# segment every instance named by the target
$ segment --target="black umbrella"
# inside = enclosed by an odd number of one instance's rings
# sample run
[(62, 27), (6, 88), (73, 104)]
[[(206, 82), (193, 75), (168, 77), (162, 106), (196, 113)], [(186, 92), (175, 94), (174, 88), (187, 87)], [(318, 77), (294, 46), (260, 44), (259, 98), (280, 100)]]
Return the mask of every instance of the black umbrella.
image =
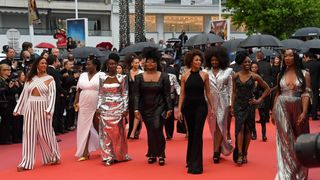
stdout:
[(305, 52), (310, 51), (308, 50), (313, 51), (320, 51), (320, 40), (318, 39), (315, 39), (307, 41), (302, 44), (302, 51)]
[(283, 45), (283, 47), (281, 48), (286, 49), (290, 49), (288, 48), (298, 50), (300, 51), (302, 47), (301, 47), (304, 42), (302, 40), (296, 39), (285, 39), (287, 40), (282, 40), (281, 42)]
[(204, 33), (202, 34), (201, 34), (193, 36), (188, 40), (186, 42), (184, 45), (185, 46), (191, 46), (202, 45), (216, 43), (221, 43), (225, 41), (219, 36), (215, 35), (211, 33)]
[(257, 35), (252, 35), (247, 38), (242, 42), (240, 43), (240, 47), (246, 48), (259, 47), (281, 47), (283, 46), (281, 42), (275, 37), (271, 35), (264, 34), (261, 34)]
[(293, 32), (292, 37), (301, 37), (316, 36), (320, 36), (320, 28), (316, 27), (307, 27), (299, 29), (294, 33)]
[(244, 50), (241, 48), (239, 48), (239, 44), (245, 39), (233, 39), (231, 40), (226, 41), (221, 45), (224, 47), (229, 51), (227, 52), (235, 52), (239, 50)]
[(180, 42), (182, 41), (178, 38), (170, 38), (165, 42), (172, 43)]
[(75, 58), (80, 59), (88, 58), (89, 55), (94, 55), (98, 57), (102, 57), (103, 55), (99, 49), (95, 47), (78, 47), (80, 48), (76, 48), (72, 50), (72, 54), (73, 54)]
[(124, 48), (124, 49), (121, 50), (120, 55), (124, 55), (130, 52), (138, 53), (142, 52), (142, 50), (146, 47), (155, 47), (159, 49), (160, 51), (161, 49), (161, 47), (159, 45), (152, 42), (140, 42), (135, 44), (134, 44)]

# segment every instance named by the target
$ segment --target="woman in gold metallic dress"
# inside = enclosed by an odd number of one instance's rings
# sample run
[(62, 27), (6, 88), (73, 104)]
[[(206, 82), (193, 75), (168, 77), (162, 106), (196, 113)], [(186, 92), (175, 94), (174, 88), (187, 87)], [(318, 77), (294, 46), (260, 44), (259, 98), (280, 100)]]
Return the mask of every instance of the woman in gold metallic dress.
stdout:
[(278, 91), (275, 100), (275, 105), (274, 105), (272, 122), (276, 124), (277, 137), (276, 135), (278, 171), (275, 179), (282, 180), (304, 180), (308, 178), (308, 169), (301, 165), (296, 156), (294, 149), (294, 142), (299, 135), (305, 133), (309, 133), (309, 125), (307, 112), (310, 95), (310, 76), (308, 72), (302, 69), (302, 63), (297, 53), (296, 53), (291, 49), (286, 49), (284, 56), (284, 64), (278, 76)]

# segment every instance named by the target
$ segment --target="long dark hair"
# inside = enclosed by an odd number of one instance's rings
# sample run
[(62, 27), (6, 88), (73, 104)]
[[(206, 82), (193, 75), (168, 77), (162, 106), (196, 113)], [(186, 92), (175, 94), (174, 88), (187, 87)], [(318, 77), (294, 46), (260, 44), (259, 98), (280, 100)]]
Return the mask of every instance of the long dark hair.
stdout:
[(40, 57), (36, 59), (36, 60), (32, 65), (29, 72), (28, 73), (27, 78), (27, 82), (31, 81), (34, 76), (37, 75), (37, 67), (39, 63), (42, 59), (46, 60), (46, 59), (40, 56)]
[[(284, 51), (291, 50), (293, 52), (294, 58), (295, 72), (298, 80), (301, 84), (301, 87), (303, 91), (304, 91), (306, 87), (306, 83), (304, 75), (302, 71), (304, 69), (303, 66), (302, 61), (296, 51), (292, 49), (287, 49)], [(278, 88), (278, 92), (280, 92), (281, 91), (280, 82), (286, 71), (287, 67), (284, 62), (282, 65), (277, 82)]]

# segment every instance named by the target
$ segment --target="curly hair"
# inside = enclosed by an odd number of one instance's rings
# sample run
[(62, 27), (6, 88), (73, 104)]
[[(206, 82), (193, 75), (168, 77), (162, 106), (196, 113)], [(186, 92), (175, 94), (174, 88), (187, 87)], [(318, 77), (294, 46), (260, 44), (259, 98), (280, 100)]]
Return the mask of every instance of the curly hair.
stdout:
[(235, 62), (239, 65), (241, 65), (246, 58), (247, 57), (249, 56), (249, 53), (245, 51), (241, 51), (236, 54)]
[(205, 51), (205, 63), (207, 68), (212, 68), (211, 59), (212, 57), (216, 57), (219, 63), (219, 68), (220, 68), (224, 70), (229, 67), (229, 63), (230, 61), (227, 50), (224, 47), (220, 46), (215, 46), (210, 48)]
[(158, 70), (162, 69), (160, 67), (161, 54), (158, 50), (158, 48), (154, 47), (145, 47), (142, 52), (142, 57), (146, 59), (146, 61), (149, 59), (153, 59), (154, 63), (155, 61), (157, 65), (157, 67)]
[(203, 54), (200, 50), (194, 49), (190, 50), (190, 51), (186, 53), (184, 61), (184, 64), (189, 68), (191, 68), (191, 66), (193, 59), (195, 56), (199, 56), (201, 60), (202, 64), (204, 62), (204, 58)]

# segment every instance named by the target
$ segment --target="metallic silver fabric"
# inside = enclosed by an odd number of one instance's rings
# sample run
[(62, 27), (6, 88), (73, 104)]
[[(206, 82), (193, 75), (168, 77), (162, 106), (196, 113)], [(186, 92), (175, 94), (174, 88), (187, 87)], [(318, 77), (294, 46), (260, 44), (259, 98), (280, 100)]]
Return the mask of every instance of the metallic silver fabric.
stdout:
[(230, 67), (224, 70), (220, 69), (216, 77), (211, 69), (207, 71), (209, 76), (210, 92), (214, 107), (216, 112), (215, 111), (216, 118), (210, 112), (207, 119), (212, 137), (214, 137), (214, 132), (217, 124), (222, 134), (223, 138), (221, 146), (221, 152), (225, 155), (230, 155), (233, 149), (232, 145), (227, 139), (228, 116), (230, 109), (227, 107), (231, 106), (232, 84), (232, 79), (233, 71)]
[(125, 122), (123, 116), (122, 117), (123, 112), (128, 110), (128, 92), (125, 75), (116, 75), (119, 83), (115, 83), (109, 84), (104, 83), (105, 79), (109, 77), (108, 75), (100, 78), (100, 84), (98, 106), (100, 113), (99, 121), (100, 119), (99, 131), (101, 151), (101, 156), (103, 161), (110, 162), (115, 161), (125, 161), (130, 159), (128, 155), (128, 147), (126, 137)]
[(296, 123), (297, 120), (302, 111), (302, 105), (301, 96), (304, 96), (305, 93), (301, 91), (301, 84), (297, 79), (294, 90), (289, 89), (286, 84), (284, 75), (280, 82), (281, 92), (277, 100), (275, 105), (274, 112), (276, 128), (277, 136), (276, 134), (277, 152), (278, 171), (275, 179), (280, 180), (304, 180), (308, 179), (308, 169), (302, 166), (298, 160), (294, 151), (294, 143), (299, 135), (303, 133), (308, 133), (309, 129), (309, 124), (307, 119), (302, 125), (298, 126)]

